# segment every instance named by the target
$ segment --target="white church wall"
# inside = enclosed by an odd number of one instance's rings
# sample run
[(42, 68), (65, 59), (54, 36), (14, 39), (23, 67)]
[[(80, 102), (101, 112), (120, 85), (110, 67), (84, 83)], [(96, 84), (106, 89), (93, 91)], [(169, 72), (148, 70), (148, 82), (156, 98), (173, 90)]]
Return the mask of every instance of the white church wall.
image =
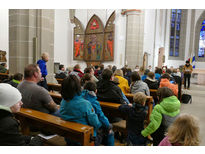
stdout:
[(0, 9), (0, 50), (6, 51), (7, 52), (7, 56), (6, 54), (8, 69), (9, 67), (9, 61), (8, 63), (9, 57), (9, 42), (8, 44), (9, 40), (9, 10), (7, 9)]

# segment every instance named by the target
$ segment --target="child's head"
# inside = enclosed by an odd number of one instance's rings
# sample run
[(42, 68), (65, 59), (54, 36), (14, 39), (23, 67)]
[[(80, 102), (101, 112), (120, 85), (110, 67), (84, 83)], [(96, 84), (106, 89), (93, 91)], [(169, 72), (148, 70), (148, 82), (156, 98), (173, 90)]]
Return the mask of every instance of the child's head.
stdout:
[(146, 101), (146, 95), (142, 92), (139, 92), (135, 93), (133, 97), (133, 100), (136, 104), (140, 104), (144, 106)]
[(89, 81), (85, 83), (84, 88), (86, 90), (92, 91), (96, 92), (97, 88), (97, 87), (96, 83), (92, 81)]
[(92, 80), (92, 75), (88, 73), (85, 73), (83, 77), (81, 79), (81, 86), (82, 86), (87, 82)]
[(164, 98), (166, 98), (172, 96), (174, 96), (174, 94), (172, 90), (170, 88), (166, 87), (162, 87), (157, 90), (157, 95), (160, 103)]
[(168, 131), (168, 136), (170, 143), (178, 143), (184, 146), (195, 146), (199, 145), (199, 126), (198, 119), (195, 117), (189, 114), (183, 114), (179, 116), (169, 128)]

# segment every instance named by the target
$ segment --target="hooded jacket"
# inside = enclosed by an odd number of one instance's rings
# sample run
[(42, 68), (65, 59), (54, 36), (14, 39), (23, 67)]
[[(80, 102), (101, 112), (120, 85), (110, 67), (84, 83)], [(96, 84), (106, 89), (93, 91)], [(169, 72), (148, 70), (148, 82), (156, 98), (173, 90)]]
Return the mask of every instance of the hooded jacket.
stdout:
[(65, 120), (80, 123), (85, 125), (89, 125), (94, 127), (94, 136), (96, 136), (97, 130), (97, 129), (101, 127), (102, 124), (101, 123), (98, 118), (98, 117), (93, 108), (90, 102), (86, 100), (81, 96), (75, 95), (72, 100), (68, 101), (62, 99), (61, 103), (60, 112), (61, 118)]
[(161, 79), (160, 83), (160, 87), (159, 85), (160, 89), (162, 87), (167, 87), (171, 89), (175, 95), (176, 96), (178, 96), (178, 86), (174, 84), (170, 83), (170, 81), (168, 79), (164, 78), (165, 79)]
[(108, 119), (104, 114), (101, 108), (99, 101), (97, 101), (97, 99), (96, 95), (94, 91), (83, 90), (82, 94), (81, 94), (83, 98), (84, 98), (89, 101), (92, 105), (95, 111), (95, 112), (98, 116), (99, 121), (101, 122), (103, 127), (108, 128), (109, 128), (109, 126), (110, 124)]
[(150, 117), (150, 121), (149, 125), (140, 133), (145, 137), (146, 137), (151, 134), (155, 132), (160, 126), (162, 124), (164, 125), (166, 129), (168, 128), (171, 123), (173, 123), (173, 122), (179, 114), (180, 112), (180, 102), (177, 98), (176, 96), (169, 96), (171, 97), (164, 98), (161, 103), (156, 105), (153, 110)]
[(118, 85), (124, 94), (129, 93), (130, 93), (130, 88), (128, 84), (128, 80), (123, 77), (115, 75), (117, 76), (114, 77), (118, 78), (119, 82), (119, 85)]
[(150, 79), (152, 78), (147, 77), (144, 82), (147, 83), (147, 84), (150, 90), (151, 89), (158, 89), (159, 88), (158, 81), (156, 80)]
[(98, 82), (97, 83), (97, 97), (99, 101), (114, 102), (114, 103), (125, 104), (125, 102), (123, 98), (121, 89), (116, 85), (118, 84), (112, 81), (109, 81), (102, 79)]
[(130, 90), (132, 94), (135, 94), (137, 92), (142, 92), (146, 94), (144, 95), (150, 96), (150, 93), (148, 85), (144, 82), (140, 80), (136, 81), (132, 86), (131, 84)]

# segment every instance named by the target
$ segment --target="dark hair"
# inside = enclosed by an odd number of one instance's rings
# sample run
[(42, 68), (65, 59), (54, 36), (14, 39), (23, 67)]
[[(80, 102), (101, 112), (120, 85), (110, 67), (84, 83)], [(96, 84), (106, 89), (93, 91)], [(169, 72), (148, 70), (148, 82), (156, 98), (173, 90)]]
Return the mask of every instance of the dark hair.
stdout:
[(154, 79), (155, 74), (153, 72), (149, 72), (147, 75), (149, 78)]
[(21, 81), (23, 78), (23, 74), (19, 73), (15, 73), (13, 77), (14, 81), (15, 80)]
[(102, 63), (100, 66), (100, 70), (104, 70), (104, 65)]
[(78, 64), (77, 63), (74, 67), (74, 69), (80, 69), (80, 65)]
[(64, 65), (59, 65), (59, 69), (60, 71), (63, 67), (64, 69)]
[(157, 95), (159, 98), (159, 102), (160, 102), (165, 98), (172, 96), (174, 96), (174, 94), (172, 90), (170, 88), (166, 87), (161, 87), (163, 88), (159, 88), (157, 91)]
[(93, 68), (92, 67), (88, 67), (84, 69), (84, 73), (90, 73), (91, 72)]
[(98, 69), (99, 66), (97, 65), (93, 66), (96, 68), (94, 69)]
[(102, 73), (102, 79), (109, 81), (111, 78), (113, 74), (112, 70), (108, 69), (104, 69)]
[(62, 98), (65, 100), (72, 100), (73, 98), (76, 94), (79, 95), (81, 94), (81, 88), (80, 83), (78, 79), (75, 75), (70, 75), (64, 79), (61, 85), (62, 85), (61, 92)]
[(144, 71), (144, 75), (147, 75), (150, 71), (151, 70), (147, 69)]
[(162, 69), (160, 68), (156, 68), (155, 73), (157, 73), (161, 75), (162, 73)]
[(31, 78), (33, 76), (35, 72), (38, 72), (38, 65), (36, 64), (30, 64), (26, 66), (24, 70), (24, 78), (26, 79), (27, 78)]
[(117, 68), (116, 66), (115, 66), (114, 67), (113, 65), (112, 70), (114, 73)]
[(6, 65), (6, 63), (1, 63), (1, 65), (5, 67)]
[(190, 63), (188, 59), (186, 62), (186, 63)]
[(92, 81), (89, 81), (85, 83), (84, 88), (85, 89), (90, 91), (94, 91), (95, 92), (97, 88), (97, 87), (96, 83)]
[(141, 78), (138, 72), (134, 71), (135, 72), (132, 72), (131, 76), (131, 80), (132, 82), (136, 81), (141, 80)]
[(167, 69), (166, 72), (166, 73), (171, 74), (172, 73), (171, 69)]
[(170, 75), (168, 73), (164, 73), (161, 77), (161, 79), (165, 79), (165, 78), (169, 80), (170, 80)]
[(82, 77), (80, 81), (82, 87), (87, 81), (90, 81), (92, 77), (91, 74), (87, 73), (85, 73), (83, 77)]

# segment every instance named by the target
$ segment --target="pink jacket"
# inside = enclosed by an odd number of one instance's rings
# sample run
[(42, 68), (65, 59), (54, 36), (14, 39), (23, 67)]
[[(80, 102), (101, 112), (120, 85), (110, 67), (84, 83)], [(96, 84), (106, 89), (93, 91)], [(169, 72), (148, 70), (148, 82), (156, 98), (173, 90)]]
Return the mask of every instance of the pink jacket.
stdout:
[(178, 143), (171, 144), (169, 141), (167, 135), (160, 143), (158, 146), (180, 146), (180, 144)]

